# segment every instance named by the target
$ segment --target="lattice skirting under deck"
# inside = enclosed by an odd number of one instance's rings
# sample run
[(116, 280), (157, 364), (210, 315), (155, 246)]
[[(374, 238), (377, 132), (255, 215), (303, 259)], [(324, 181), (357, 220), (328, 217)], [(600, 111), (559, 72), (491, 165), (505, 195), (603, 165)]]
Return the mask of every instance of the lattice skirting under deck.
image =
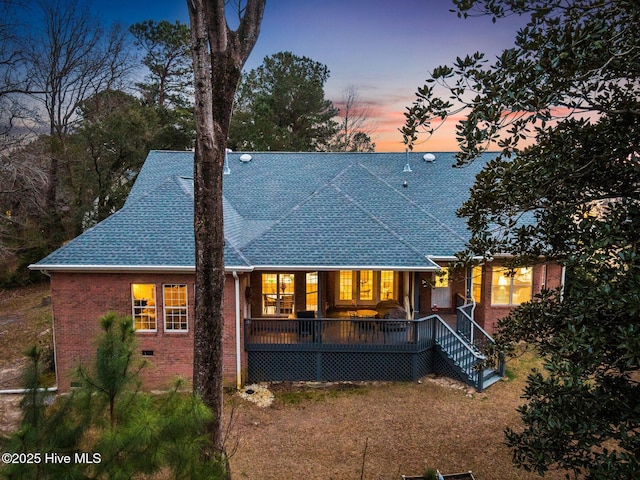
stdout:
[(349, 352), (277, 351), (248, 351), (248, 383), (272, 381), (414, 381), (434, 371), (434, 359), (437, 355), (430, 349), (420, 352)]

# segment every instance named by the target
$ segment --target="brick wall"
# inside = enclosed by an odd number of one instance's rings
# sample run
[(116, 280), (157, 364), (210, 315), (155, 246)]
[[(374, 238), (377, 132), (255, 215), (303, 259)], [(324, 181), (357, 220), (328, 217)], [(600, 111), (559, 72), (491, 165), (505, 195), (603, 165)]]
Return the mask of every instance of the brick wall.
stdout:
[[(131, 283), (156, 284), (156, 314), (157, 332), (136, 332), (138, 354), (141, 359), (143, 351), (154, 353), (143, 358), (148, 361), (148, 367), (143, 370), (143, 381), (146, 388), (164, 388), (170, 385), (178, 376), (192, 382), (193, 350), (194, 275), (130, 273), (79, 273), (51, 272), (51, 280), (56, 362), (59, 391), (68, 391), (71, 385), (73, 368), (80, 362), (90, 366), (95, 353), (95, 337), (100, 333), (99, 318), (109, 311), (132, 316)], [(223, 364), (225, 383), (236, 385), (235, 298), (235, 288), (233, 276), (227, 276), (224, 295)], [(188, 332), (164, 332), (162, 284), (186, 284), (188, 296)], [(243, 364), (246, 369), (246, 355), (243, 351)]]
[[(492, 305), (491, 301), (492, 275), (492, 268), (500, 266), (498, 261), (482, 267), (482, 281), (481, 300), (475, 312), (475, 320), (490, 334), (494, 334), (496, 326), (499, 320), (507, 315), (515, 307), (504, 305)], [(561, 266), (554, 264), (538, 264), (533, 267), (532, 278), (532, 295), (539, 293), (542, 288), (555, 289), (561, 285), (562, 270)]]

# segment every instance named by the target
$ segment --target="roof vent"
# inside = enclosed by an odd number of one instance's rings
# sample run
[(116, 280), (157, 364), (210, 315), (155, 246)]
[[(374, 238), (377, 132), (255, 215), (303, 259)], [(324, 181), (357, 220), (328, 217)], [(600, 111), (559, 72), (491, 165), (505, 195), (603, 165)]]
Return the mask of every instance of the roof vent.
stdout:
[(246, 153), (240, 156), (239, 159), (242, 163), (247, 163), (251, 161), (252, 159), (251, 155), (250, 155)]
[(432, 153), (428, 153), (423, 156), (424, 161), (429, 163), (434, 162), (436, 158), (435, 155), (431, 154)]
[(407, 173), (412, 172), (412, 170), (409, 163), (408, 149), (406, 149), (405, 152), (406, 159), (406, 163), (403, 169), (403, 172)]
[(232, 173), (228, 164), (228, 154), (231, 150), (230, 149), (226, 149), (225, 151), (224, 164), (223, 171), (223, 175), (228, 175)]

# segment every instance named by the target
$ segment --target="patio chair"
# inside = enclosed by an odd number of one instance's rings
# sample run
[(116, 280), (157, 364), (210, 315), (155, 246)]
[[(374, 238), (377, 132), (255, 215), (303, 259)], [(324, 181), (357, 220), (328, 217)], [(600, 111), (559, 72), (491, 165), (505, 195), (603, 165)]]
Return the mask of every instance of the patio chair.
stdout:
[(368, 341), (371, 334), (375, 334), (376, 328), (375, 320), (369, 316), (364, 316), (360, 315), (356, 312), (351, 312), (350, 310), (349, 315), (352, 326), (352, 331), (358, 334), (358, 339), (364, 338), (365, 342)]
[(315, 341), (314, 334), (314, 328), (315, 311), (311, 310), (304, 311), (296, 311), (296, 317), (298, 320), (298, 333), (300, 337), (312, 337), (312, 341)]

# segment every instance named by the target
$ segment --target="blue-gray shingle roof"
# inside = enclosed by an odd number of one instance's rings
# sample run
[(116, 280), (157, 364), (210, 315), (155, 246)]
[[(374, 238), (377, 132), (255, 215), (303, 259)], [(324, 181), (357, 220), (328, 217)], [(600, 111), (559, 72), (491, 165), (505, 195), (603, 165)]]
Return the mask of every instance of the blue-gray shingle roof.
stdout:
[[(476, 175), (486, 161), (479, 161), (463, 169), (452, 168), (453, 154), (439, 153), (435, 162), (425, 162), (419, 152), (407, 155), (412, 172), (403, 172), (407, 159), (404, 153), (305, 153), (251, 152), (251, 162), (240, 162), (240, 153), (229, 153), (230, 175), (224, 175), (225, 266), (229, 269), (305, 268), (314, 269), (363, 268), (430, 270), (438, 267), (429, 257), (446, 258), (463, 249), (469, 236), (464, 221), (454, 213), (467, 197)], [(151, 151), (123, 208), (33, 266), (42, 269), (82, 268), (87, 269), (194, 269), (193, 206), (193, 152)]]

